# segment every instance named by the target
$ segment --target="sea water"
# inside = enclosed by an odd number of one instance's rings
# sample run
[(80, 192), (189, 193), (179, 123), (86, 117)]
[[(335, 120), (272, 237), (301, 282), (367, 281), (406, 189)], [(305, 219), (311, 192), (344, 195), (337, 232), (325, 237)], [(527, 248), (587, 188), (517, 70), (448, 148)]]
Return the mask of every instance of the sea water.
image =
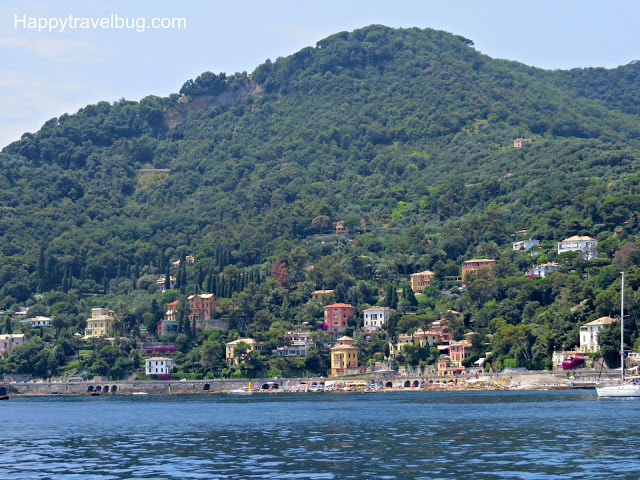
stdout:
[(41, 397), (14, 397), (0, 404), (1, 445), (0, 450), (0, 478), (5, 479), (450, 479), (640, 479), (640, 436), (635, 422), (640, 418), (640, 400), (616, 400), (598, 399), (594, 390), (577, 391), (457, 392), (255, 394), (251, 396), (208, 395)]

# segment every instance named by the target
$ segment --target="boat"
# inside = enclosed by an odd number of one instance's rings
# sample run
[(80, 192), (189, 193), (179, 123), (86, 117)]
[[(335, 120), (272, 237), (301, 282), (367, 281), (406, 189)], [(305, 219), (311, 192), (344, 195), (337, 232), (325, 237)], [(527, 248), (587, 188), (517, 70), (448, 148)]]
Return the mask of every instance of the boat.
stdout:
[(251, 382), (249, 382), (248, 387), (244, 387), (239, 389), (232, 390), (230, 394), (237, 395), (251, 395), (252, 393), (251, 386), (252, 388)]
[(636, 397), (640, 397), (640, 386), (637, 381), (638, 377), (625, 378), (625, 364), (624, 341), (624, 272), (621, 272), (622, 277), (621, 292), (621, 342), (620, 346), (621, 368), (621, 381), (619, 385), (610, 385), (597, 387), (597, 396), (601, 398), (613, 398)]
[(99, 396), (101, 395), (100, 392), (94, 391), (92, 391), (90, 395), (93, 396)]
[(231, 391), (232, 394), (235, 395), (251, 395), (252, 393), (252, 391), (247, 388), (242, 388), (240, 389), (236, 389)]
[(145, 392), (133, 392), (132, 395), (147, 395), (147, 393)]
[(9, 398), (9, 396), (7, 395), (2, 395), (1, 397), (0, 395), (0, 400), (8, 400)]

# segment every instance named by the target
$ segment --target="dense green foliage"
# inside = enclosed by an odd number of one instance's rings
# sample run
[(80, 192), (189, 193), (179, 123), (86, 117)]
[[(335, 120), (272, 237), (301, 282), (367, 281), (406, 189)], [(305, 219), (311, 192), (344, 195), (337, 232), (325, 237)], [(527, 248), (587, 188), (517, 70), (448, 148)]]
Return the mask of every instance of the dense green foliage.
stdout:
[[(204, 73), (169, 98), (148, 97), (140, 101), (102, 102), (46, 122), (38, 133), (25, 135), (0, 153), (0, 309), (41, 303), (57, 314), (59, 331), (80, 331), (91, 306), (101, 302), (120, 308), (121, 334), (136, 335), (138, 325), (156, 326), (162, 306), (178, 297), (156, 293), (155, 275), (176, 275), (180, 292), (213, 291), (221, 298), (220, 317), (230, 322), (231, 332), (184, 335), (181, 361), (187, 373), (220, 370), (221, 344), (241, 331), (280, 346), (282, 332), (295, 321), (321, 322), (322, 309), (313, 303), (302, 309), (314, 288), (336, 288), (336, 300), (352, 302), (359, 310), (378, 301), (378, 289), (404, 287), (410, 273), (428, 268), (435, 271), (438, 285), (419, 298), (396, 299), (399, 312), (418, 311), (421, 321), (397, 321), (401, 332), (429, 325), (439, 309), (453, 307), (464, 313), (464, 328), (490, 333), (496, 358), (524, 366), (544, 368), (554, 346), (575, 345), (579, 322), (616, 312), (616, 272), (624, 266), (636, 277), (640, 179), (637, 167), (640, 125), (637, 63), (613, 69), (580, 69), (551, 72), (481, 55), (467, 39), (439, 31), (372, 26), (351, 32), (337, 33), (289, 57), (263, 63), (250, 76)], [(453, 287), (462, 260), (479, 256), (501, 259), (494, 277), (472, 279), (463, 293), (441, 294), (440, 289)], [(555, 242), (574, 234), (598, 236), (601, 259), (589, 262), (568, 254), (555, 258)], [(306, 364), (286, 365), (255, 358), (251, 368), (291, 373), (326, 371), (327, 353), (321, 349)], [(540, 257), (510, 251), (514, 230), (543, 241)], [(522, 276), (530, 265), (553, 259), (563, 264), (562, 272), (546, 279), (527, 279)], [(116, 359), (93, 352), (83, 367), (106, 362), (101, 370), (117, 377)], [(119, 350), (120, 371), (126, 371), (137, 357), (127, 345)], [(339, 219), (352, 230), (350, 238), (327, 237)], [(37, 361), (40, 370), (57, 371), (63, 355)], [(434, 359), (429, 351), (411, 354), (408, 364)], [(189, 253), (195, 257), (194, 265), (168, 266)], [(384, 350), (382, 339), (373, 347), (360, 343), (372, 356)], [(516, 137), (533, 138), (520, 149), (511, 147)], [(638, 298), (638, 283), (631, 281), (630, 299)], [(588, 302), (578, 311), (568, 308), (586, 298)], [(34, 335), (28, 348), (40, 349)]]

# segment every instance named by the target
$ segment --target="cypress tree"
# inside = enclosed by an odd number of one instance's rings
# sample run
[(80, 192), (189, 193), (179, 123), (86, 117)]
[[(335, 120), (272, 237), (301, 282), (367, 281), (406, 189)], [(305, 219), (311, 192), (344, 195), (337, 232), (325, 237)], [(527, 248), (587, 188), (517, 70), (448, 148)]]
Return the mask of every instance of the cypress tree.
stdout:
[(393, 287), (392, 285), (392, 299), (390, 307), (394, 309), (396, 309), (398, 304), (398, 299), (397, 290), (394, 285)]
[(215, 283), (216, 291), (214, 292), (216, 295), (216, 297), (221, 297), (222, 295), (221, 287), (222, 283), (222, 279), (220, 277), (216, 276), (216, 285)]
[(387, 284), (385, 291), (385, 294), (384, 305), (388, 307), (391, 307), (393, 299), (393, 292), (394, 288), (391, 284)]
[(198, 287), (199, 290), (201, 286), (202, 286), (204, 281), (202, 268), (200, 264), (198, 267), (196, 278), (196, 283)]
[(218, 245), (216, 248), (215, 258), (217, 266), (221, 267), (222, 260), (221, 247)]
[(46, 281), (46, 265), (45, 260), (44, 247), (41, 247), (40, 250), (38, 266), (39, 288), (39, 290), (42, 294)]
[(46, 260), (45, 277), (46, 278), (45, 283), (44, 290), (48, 290), (54, 285), (55, 279), (56, 262), (54, 256), (50, 254)]
[(214, 284), (215, 280), (214, 279), (214, 274), (213, 269), (210, 269), (208, 279), (207, 288), (207, 292), (210, 293), (215, 293)]
[(413, 306), (418, 306), (418, 302), (411, 287), (410, 283), (406, 283), (403, 289), (403, 297)]
[(170, 273), (170, 264), (168, 261), (166, 265), (165, 276), (165, 283), (164, 281), (165, 290), (167, 290), (171, 288)]
[(164, 248), (161, 244), (158, 252), (157, 263), (158, 269), (160, 269), (163, 267), (161, 266), (165, 264), (164, 252)]

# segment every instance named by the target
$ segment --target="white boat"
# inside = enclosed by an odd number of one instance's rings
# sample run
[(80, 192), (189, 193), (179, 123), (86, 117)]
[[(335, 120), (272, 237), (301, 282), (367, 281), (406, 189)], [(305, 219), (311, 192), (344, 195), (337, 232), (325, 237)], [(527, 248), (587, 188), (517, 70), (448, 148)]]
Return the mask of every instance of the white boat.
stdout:
[(251, 382), (249, 382), (247, 387), (242, 388), (233, 390), (232, 389), (231, 394), (236, 395), (251, 395), (252, 393), (252, 386)]
[(252, 393), (252, 391), (247, 388), (242, 388), (240, 389), (236, 389), (231, 391), (232, 394), (235, 395), (251, 395)]
[(621, 381), (619, 385), (613, 385), (601, 386), (596, 388), (598, 397), (607, 398), (640, 397), (640, 386), (637, 382), (638, 377), (629, 378), (625, 379), (625, 365), (624, 342), (624, 272), (621, 272), (622, 277), (621, 294), (621, 344), (620, 348), (621, 364)]
[(145, 392), (133, 392), (132, 395), (147, 395), (147, 393)]

